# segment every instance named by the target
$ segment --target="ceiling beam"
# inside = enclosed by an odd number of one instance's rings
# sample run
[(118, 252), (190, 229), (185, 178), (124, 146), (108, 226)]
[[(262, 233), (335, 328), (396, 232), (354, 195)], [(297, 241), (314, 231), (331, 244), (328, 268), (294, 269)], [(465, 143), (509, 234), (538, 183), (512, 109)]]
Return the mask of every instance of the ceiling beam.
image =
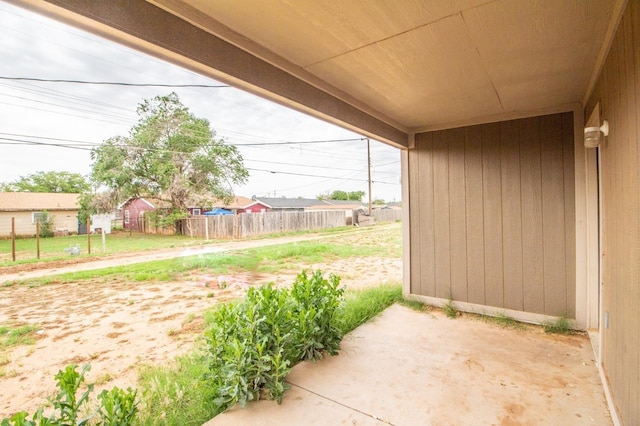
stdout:
[(82, 29), (225, 83), (380, 141), (402, 148), (408, 147), (408, 134), (403, 130), (391, 125), (319, 88), (162, 9), (142, 0), (121, 0), (99, 1), (73, 0), (7, 0), (14, 4)]

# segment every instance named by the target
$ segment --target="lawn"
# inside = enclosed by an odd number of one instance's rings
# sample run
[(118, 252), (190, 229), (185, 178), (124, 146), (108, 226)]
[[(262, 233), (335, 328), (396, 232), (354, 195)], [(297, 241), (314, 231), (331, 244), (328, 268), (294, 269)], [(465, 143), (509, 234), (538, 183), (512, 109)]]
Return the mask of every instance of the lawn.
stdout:
[[(16, 240), (16, 261), (12, 261), (11, 250), (11, 240), (0, 239), (0, 267), (41, 262), (53, 261), (71, 258), (71, 254), (64, 250), (74, 246), (80, 246), (80, 258), (93, 257), (91, 258), (152, 250), (220, 243), (227, 240), (207, 240), (178, 235), (158, 235), (124, 232), (120, 231), (107, 235), (104, 249), (101, 235), (91, 235), (91, 254), (88, 253), (88, 236), (80, 235), (40, 239), (40, 259), (37, 258), (37, 243), (35, 238), (21, 238)], [(256, 240), (308, 234), (328, 235), (337, 234), (351, 234), (360, 232), (359, 228), (349, 227), (331, 228), (313, 231), (304, 231), (262, 235), (247, 239)]]
[(187, 236), (171, 235), (157, 235), (122, 232), (116, 232), (106, 236), (106, 244), (104, 252), (101, 235), (91, 235), (91, 255), (88, 254), (88, 239), (86, 235), (80, 235), (40, 239), (40, 260), (36, 258), (37, 247), (36, 238), (16, 239), (16, 262), (11, 259), (11, 240), (0, 240), (0, 266), (5, 266), (42, 261), (50, 261), (69, 258), (70, 254), (63, 250), (73, 246), (80, 245), (80, 258), (89, 256), (96, 257), (128, 252), (135, 252), (156, 249), (179, 247), (205, 243), (204, 241), (191, 239)]
[(35, 287), (53, 283), (104, 283), (111, 279), (124, 280), (136, 282), (166, 282), (186, 279), (188, 274), (223, 274), (247, 272), (276, 274), (281, 273), (297, 273), (304, 266), (341, 259), (347, 259), (356, 257), (399, 258), (401, 254), (401, 243), (400, 234), (396, 228), (385, 232), (376, 232), (367, 242), (372, 244), (363, 245), (360, 233), (333, 237), (319, 241), (305, 241), (250, 249), (161, 260), (123, 266), (118, 266), (95, 270), (81, 271), (17, 281), (19, 285)]

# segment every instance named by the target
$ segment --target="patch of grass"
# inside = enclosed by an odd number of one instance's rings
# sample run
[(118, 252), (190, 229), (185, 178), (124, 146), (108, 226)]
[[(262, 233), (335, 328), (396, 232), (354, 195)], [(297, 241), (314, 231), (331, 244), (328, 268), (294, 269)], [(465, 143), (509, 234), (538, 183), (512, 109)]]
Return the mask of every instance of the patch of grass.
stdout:
[(402, 289), (400, 285), (384, 285), (380, 286), (359, 290), (353, 290), (345, 292), (343, 304), (337, 312), (338, 320), (344, 334), (348, 333), (377, 315), (394, 303), (402, 300)]
[(456, 318), (458, 315), (458, 310), (453, 306), (453, 302), (451, 298), (449, 298), (448, 302), (443, 306), (443, 310), (447, 317), (450, 318)]
[[(71, 246), (80, 245), (81, 252), (80, 257), (102, 257), (115, 254), (137, 252), (156, 249), (183, 247), (216, 243), (224, 240), (213, 240), (193, 239), (188, 236), (174, 235), (158, 235), (115, 231), (111, 234), (107, 235), (105, 252), (102, 251), (102, 244), (101, 235), (91, 235), (92, 254), (88, 254), (87, 235), (79, 235), (41, 239), (41, 259), (36, 259), (36, 238), (20, 238), (16, 240), (17, 261), (11, 261), (11, 241), (7, 239), (0, 239), (0, 267), (4, 266), (52, 261), (70, 258), (69, 254), (63, 250)], [(352, 227), (338, 227), (319, 230), (278, 233), (258, 236), (247, 239), (252, 240), (266, 239), (289, 236), (313, 234), (318, 235), (348, 235), (366, 231), (368, 230)]]
[(554, 321), (547, 321), (542, 324), (544, 329), (545, 333), (554, 334), (563, 334), (567, 335), (574, 334), (575, 332), (569, 319), (563, 316)]
[[(107, 236), (106, 251), (102, 252), (102, 244), (101, 235), (91, 235), (91, 242), (92, 252), (89, 256), (87, 244), (88, 239), (86, 235), (80, 235), (40, 239), (41, 259), (36, 259), (36, 238), (21, 238), (16, 240), (16, 252), (17, 260), (13, 262), (10, 255), (0, 257), (0, 266), (43, 262), (69, 258), (69, 254), (63, 250), (71, 246), (80, 245), (81, 252), (80, 257), (101, 257), (114, 254), (136, 252), (154, 249), (197, 245), (202, 244), (203, 240), (192, 240), (188, 236), (170, 235), (158, 235), (134, 233), (130, 235), (126, 232), (115, 232)], [(11, 253), (11, 240), (0, 240), (0, 253)]]
[(165, 425), (200, 425), (217, 415), (221, 411), (218, 405), (214, 403), (215, 389), (204, 382), (203, 378), (208, 370), (207, 362), (200, 350), (196, 349), (192, 353), (177, 358), (174, 363), (164, 366), (146, 366), (141, 369), (139, 379), (139, 388), (143, 389), (139, 412), (136, 419), (137, 424), (148, 426)]
[(19, 374), (18, 373), (15, 369), (7, 370), (3, 368), (0, 368), (0, 378), (12, 378), (17, 376)]
[(20, 345), (29, 345), (35, 343), (34, 335), (37, 328), (37, 326), (32, 324), (20, 325), (7, 324), (3, 325), (0, 325), (0, 350), (10, 347)]
[(487, 323), (491, 323), (499, 326), (503, 328), (522, 330), (526, 329), (527, 327), (524, 323), (520, 322), (513, 318), (504, 314), (505, 313), (500, 313), (495, 316), (485, 315), (471, 315), (478, 318)]

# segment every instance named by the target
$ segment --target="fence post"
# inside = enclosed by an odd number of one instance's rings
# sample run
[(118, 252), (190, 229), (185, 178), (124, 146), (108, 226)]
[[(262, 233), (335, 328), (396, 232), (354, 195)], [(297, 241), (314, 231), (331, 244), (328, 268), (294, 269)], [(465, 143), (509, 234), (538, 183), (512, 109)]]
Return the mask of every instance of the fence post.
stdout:
[(36, 235), (37, 255), (37, 259), (40, 259), (40, 223), (39, 219), (36, 219)]
[(14, 261), (16, 260), (16, 256), (15, 239), (16, 238), (15, 233), (15, 217), (12, 217), (11, 225), (12, 227), (11, 235), (12, 243), (12, 260)]
[(209, 239), (209, 217), (205, 217), (205, 236), (207, 242)]
[(91, 254), (91, 234), (90, 227), (91, 219), (89, 218), (87, 218), (87, 227), (88, 245), (88, 254)]
[(239, 223), (239, 215), (234, 215), (233, 228), (233, 238), (239, 238), (239, 229), (238, 231), (239, 226), (238, 221)]

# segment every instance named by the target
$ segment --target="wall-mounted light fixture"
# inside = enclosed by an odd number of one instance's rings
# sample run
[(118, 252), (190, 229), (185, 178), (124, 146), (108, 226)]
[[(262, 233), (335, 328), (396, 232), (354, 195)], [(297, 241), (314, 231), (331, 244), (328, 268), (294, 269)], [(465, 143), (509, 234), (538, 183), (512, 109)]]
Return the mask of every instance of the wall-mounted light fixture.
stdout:
[(597, 148), (600, 144), (603, 137), (608, 136), (609, 132), (609, 128), (608, 121), (604, 120), (602, 125), (599, 127), (588, 127), (584, 128), (584, 144), (586, 148)]

